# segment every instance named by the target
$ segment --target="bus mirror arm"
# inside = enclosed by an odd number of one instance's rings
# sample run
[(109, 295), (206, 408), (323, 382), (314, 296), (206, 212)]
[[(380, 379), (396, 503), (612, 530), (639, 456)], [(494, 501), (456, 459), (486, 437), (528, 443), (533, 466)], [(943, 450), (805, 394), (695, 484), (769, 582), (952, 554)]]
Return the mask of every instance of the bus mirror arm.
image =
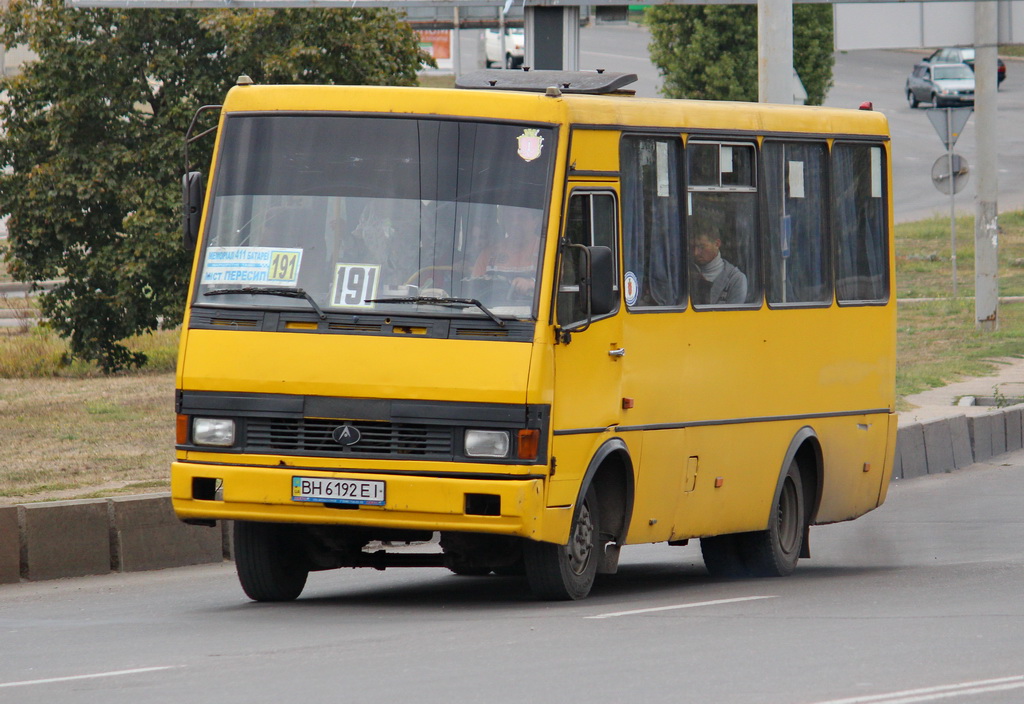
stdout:
[(184, 175), (182, 181), (183, 202), (182, 225), (183, 245), (188, 252), (194, 250), (198, 239), (204, 197), (203, 176), (200, 171), (191, 171)]

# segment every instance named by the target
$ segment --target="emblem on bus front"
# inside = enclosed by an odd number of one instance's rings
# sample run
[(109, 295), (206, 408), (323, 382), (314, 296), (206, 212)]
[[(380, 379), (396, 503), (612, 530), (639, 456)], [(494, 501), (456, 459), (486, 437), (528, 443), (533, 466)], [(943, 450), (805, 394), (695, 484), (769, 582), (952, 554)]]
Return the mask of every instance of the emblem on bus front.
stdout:
[(524, 161), (529, 162), (541, 156), (542, 149), (544, 138), (539, 135), (539, 130), (526, 128), (521, 135), (517, 137), (518, 146), (517, 153)]
[(345, 446), (351, 446), (359, 442), (361, 435), (360, 431), (355, 427), (349, 424), (333, 428), (332, 437), (337, 444)]

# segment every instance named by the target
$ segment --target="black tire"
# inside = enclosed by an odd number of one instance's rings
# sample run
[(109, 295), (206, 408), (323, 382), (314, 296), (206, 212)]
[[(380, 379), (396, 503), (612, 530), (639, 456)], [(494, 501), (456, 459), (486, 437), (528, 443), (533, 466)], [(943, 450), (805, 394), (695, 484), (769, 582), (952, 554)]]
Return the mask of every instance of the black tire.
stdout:
[(907, 98), (909, 105), (911, 109), (916, 109), (920, 103), (914, 95), (912, 90), (907, 89)]
[(284, 524), (262, 523), (235, 521), (234, 526), (234, 545), (236, 568), (240, 583), (247, 596), (253, 600), (274, 602), (295, 600), (301, 594), (309, 574), (309, 565), (302, 551), (297, 527)]
[(789, 575), (794, 571), (802, 551), (804, 535), (808, 520), (805, 494), (798, 464), (793, 459), (785, 475), (780, 493), (773, 503), (767, 530), (743, 534), (740, 538), (740, 553), (748, 575), (754, 577), (777, 577)]
[(706, 569), (711, 576), (718, 578), (738, 578), (747, 576), (747, 574), (740, 551), (740, 541), (743, 536), (736, 534), (727, 534), (718, 536), (701, 538), (700, 543), (701, 552)]
[(600, 540), (600, 517), (596, 491), (591, 485), (574, 517), (568, 545), (529, 541), (524, 544), (524, 567), (531, 590), (538, 599), (553, 600), (577, 600), (587, 597), (593, 585), (600, 556), (598, 552), (603, 546)]
[(511, 70), (516, 68), (516, 61), (514, 57), (509, 53), (507, 53), (505, 59), (505, 69)]
[(931, 93), (931, 102), (933, 107), (937, 108), (942, 107), (942, 105), (938, 98), (938, 97), (935, 93)]

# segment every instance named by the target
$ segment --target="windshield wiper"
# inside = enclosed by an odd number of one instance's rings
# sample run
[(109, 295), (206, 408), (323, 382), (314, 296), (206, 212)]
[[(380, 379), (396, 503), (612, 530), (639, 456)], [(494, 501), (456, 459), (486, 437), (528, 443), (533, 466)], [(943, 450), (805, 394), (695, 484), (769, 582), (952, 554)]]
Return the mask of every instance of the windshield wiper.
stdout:
[(451, 305), (474, 306), (478, 308), (496, 324), (500, 327), (504, 327), (506, 324), (491, 311), (478, 299), (445, 297), (417, 296), (419, 297), (402, 297), (388, 298), (366, 299), (364, 303), (417, 303), (441, 305)]
[(269, 295), (293, 298), (301, 298), (306, 300), (316, 312), (321, 320), (326, 319), (326, 315), (319, 306), (311, 295), (301, 288), (287, 287), (242, 287), (234, 288), (216, 289), (204, 292), (203, 296), (227, 295), (232, 294)]

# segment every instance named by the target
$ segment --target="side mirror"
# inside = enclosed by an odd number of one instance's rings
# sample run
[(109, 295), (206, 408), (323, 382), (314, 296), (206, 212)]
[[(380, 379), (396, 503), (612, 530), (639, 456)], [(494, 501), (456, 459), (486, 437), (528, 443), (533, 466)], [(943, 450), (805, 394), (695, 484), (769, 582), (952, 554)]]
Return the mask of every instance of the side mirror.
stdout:
[(614, 287), (614, 262), (612, 250), (605, 246), (593, 246), (588, 248), (590, 252), (590, 279), (589, 283), (590, 311), (592, 316), (603, 316), (615, 310), (617, 299)]
[(194, 250), (197, 244), (203, 207), (203, 201), (205, 193), (203, 174), (198, 171), (191, 171), (184, 175), (182, 179), (183, 204), (182, 221), (183, 246), (189, 251)]

